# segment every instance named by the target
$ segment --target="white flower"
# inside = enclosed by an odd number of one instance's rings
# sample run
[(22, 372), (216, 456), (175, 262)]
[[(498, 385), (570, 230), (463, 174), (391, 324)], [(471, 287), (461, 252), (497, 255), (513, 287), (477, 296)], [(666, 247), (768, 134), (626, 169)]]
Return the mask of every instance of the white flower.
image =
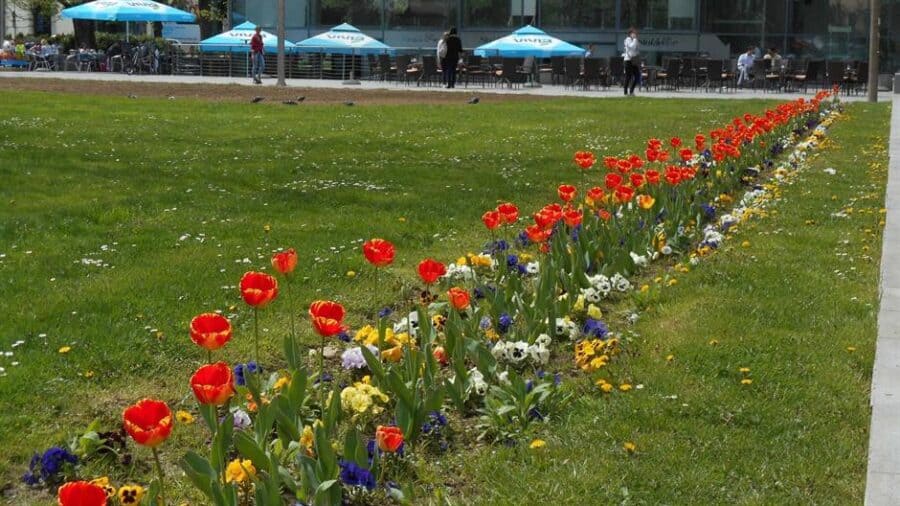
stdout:
[(497, 378), (499, 383), (505, 385), (510, 385), (511, 383), (507, 376), (509, 375), (508, 371), (504, 370), (504, 371), (498, 374)]
[(483, 396), (487, 393), (488, 389), (488, 384), (482, 380), (477, 381), (473, 382), (473, 388), (475, 393), (479, 396)]
[(506, 359), (507, 355), (507, 343), (504, 341), (497, 341), (491, 350), (491, 353), (496, 360)]
[(539, 267), (539, 262), (535, 261), (534, 262), (530, 262), (525, 265), (526, 274), (527, 273), (533, 275), (538, 274), (540, 266)]
[(581, 294), (584, 298), (584, 300), (590, 303), (597, 303), (601, 301), (603, 297), (603, 295), (600, 291), (593, 287), (589, 287), (581, 290)]
[(244, 429), (249, 428), (252, 423), (250, 416), (244, 411), (240, 409), (236, 409), (233, 413), (233, 424), (235, 429), (243, 430)]
[(661, 254), (666, 255), (666, 256), (671, 255), (673, 251), (671, 247), (667, 243), (661, 250)]
[(535, 339), (535, 344), (539, 346), (549, 347), (552, 341), (551, 337), (547, 333), (542, 333)]
[(631, 258), (636, 267), (645, 267), (648, 263), (648, 258), (645, 256), (639, 255), (634, 252), (630, 252)]
[(452, 262), (447, 268), (447, 273), (442, 277), (449, 279), (473, 279), (473, 274), (472, 269), (467, 265), (458, 265)]
[(543, 346), (537, 345), (533, 345), (528, 347), (528, 353), (532, 361), (537, 365), (543, 365), (547, 363), (549, 359), (550, 353), (549, 349)]
[(510, 344), (508, 348), (508, 356), (509, 360), (515, 363), (518, 363), (522, 361), (527, 357), (528, 353), (528, 343), (521, 341), (518, 341)]
[(623, 276), (619, 273), (616, 273), (610, 280), (617, 290), (621, 292), (625, 292), (631, 289), (631, 284), (628, 279)]

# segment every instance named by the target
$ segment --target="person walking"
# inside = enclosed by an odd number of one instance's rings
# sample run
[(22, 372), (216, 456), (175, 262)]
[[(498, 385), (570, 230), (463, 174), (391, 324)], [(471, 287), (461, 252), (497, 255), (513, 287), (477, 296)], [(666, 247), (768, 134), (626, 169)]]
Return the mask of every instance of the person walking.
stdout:
[(633, 96), (635, 88), (640, 80), (640, 71), (639, 50), (638, 31), (634, 28), (630, 28), (624, 42), (624, 51), (623, 56), (625, 67), (624, 94)]
[(254, 84), (262, 84), (262, 72), (264, 68), (264, 48), (263, 39), (261, 33), (261, 27), (256, 26), (254, 35), (250, 38), (250, 43), (252, 70), (252, 75)]
[(442, 70), (442, 85), (447, 85), (447, 73), (444, 69), (444, 65), (447, 53), (447, 45), (446, 43), (449, 32), (445, 31), (442, 35), (437, 44), (436, 51), (436, 57)]
[(446, 88), (450, 89), (455, 88), (457, 67), (461, 53), (463, 49), (461, 40), (458, 35), (455, 27), (452, 27), (448, 32), (445, 43), (446, 45), (446, 53), (444, 57), (441, 61), (442, 71), (446, 78)]

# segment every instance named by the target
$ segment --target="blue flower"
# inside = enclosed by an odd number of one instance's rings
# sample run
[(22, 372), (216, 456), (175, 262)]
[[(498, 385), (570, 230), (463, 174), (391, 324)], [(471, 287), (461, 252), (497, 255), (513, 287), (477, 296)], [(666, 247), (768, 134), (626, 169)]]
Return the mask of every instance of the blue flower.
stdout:
[(579, 236), (581, 229), (581, 224), (578, 225), (572, 229), (571, 234), (571, 238), (573, 242), (577, 242), (579, 240)]
[(531, 242), (526, 232), (522, 231), (524, 232), (520, 232), (518, 236), (516, 241), (518, 245), (518, 246), (523, 248), (528, 246)]
[(490, 328), (491, 326), (491, 320), (488, 316), (484, 316), (480, 321), (479, 325), (482, 330), (486, 330)]
[(530, 393), (533, 389), (534, 385), (532, 380), (528, 380), (525, 385), (526, 389), (526, 393)]
[(67, 463), (76, 464), (78, 460), (76, 456), (72, 454), (63, 448), (54, 446), (45, 451), (41, 459), (41, 476), (44, 481), (48, 481), (62, 470), (63, 466)]
[(388, 307), (385, 307), (378, 312), (378, 317), (381, 318), (385, 318), (391, 315), (392, 313), (392, 309)]
[(507, 265), (509, 268), (513, 268), (517, 266), (519, 261), (518, 256), (514, 254), (510, 254), (508, 255), (507, 256)]
[(502, 334), (506, 333), (511, 325), (513, 321), (510, 315), (506, 313), (502, 313), (498, 320), (498, 331)]
[(429, 416), (434, 424), (441, 426), (445, 426), (449, 423), (446, 418), (441, 411), (432, 411)]
[(345, 342), (351, 342), (351, 336), (345, 331), (340, 332), (337, 337), (342, 341)]
[(505, 251), (509, 249), (509, 245), (506, 241), (501, 239), (501, 240), (494, 241), (488, 244), (487, 248), (485, 248), (484, 253), (489, 254), (496, 254)]
[(333, 376), (329, 373), (325, 372), (323, 372), (321, 378), (317, 378), (314, 383), (314, 384), (318, 384), (321, 382), (326, 382), (324, 383), (330, 382), (333, 380)]
[(341, 469), (340, 474), (340, 479), (345, 485), (363, 487), (369, 490), (373, 490), (376, 485), (375, 478), (369, 470), (361, 467), (352, 461), (347, 461), (342, 459), (338, 462)]
[(251, 361), (246, 364), (242, 364), (240, 363), (234, 366), (233, 370), (235, 378), (235, 383), (239, 386), (244, 386), (246, 383), (246, 374), (262, 373), (262, 367), (258, 365), (255, 361)]
[(536, 408), (531, 408), (528, 412), (528, 414), (529, 418), (534, 419), (540, 421), (544, 421), (545, 418), (543, 414)]
[(588, 318), (585, 323), (583, 329), (584, 334), (589, 337), (595, 337), (601, 339), (605, 338), (608, 333), (608, 328), (606, 324), (599, 320), (596, 320), (592, 318)]
[(562, 377), (561, 373), (555, 373), (554, 376), (554, 384), (555, 386), (559, 386), (560, 385), (562, 381)]
[(704, 212), (707, 219), (711, 220), (715, 218), (716, 212), (715, 207), (712, 206), (708, 204), (702, 204), (701, 207)]

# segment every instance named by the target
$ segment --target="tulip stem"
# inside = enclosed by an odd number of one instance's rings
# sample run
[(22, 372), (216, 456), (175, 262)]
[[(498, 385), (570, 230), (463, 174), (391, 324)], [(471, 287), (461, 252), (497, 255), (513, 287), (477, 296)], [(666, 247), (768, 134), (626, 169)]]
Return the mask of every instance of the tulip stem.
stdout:
[(323, 335), (321, 338), (319, 353), (320, 364), (319, 379), (320, 398), (322, 403), (322, 407), (323, 413), (325, 408), (324, 404), (325, 400), (324, 393), (324, 369), (325, 365), (324, 356), (325, 338)]
[(258, 308), (254, 307), (254, 320), (255, 350), (255, 354), (256, 362), (258, 366), (262, 363), (260, 361), (259, 344), (259, 327), (258, 323), (259, 319), (258, 312)]
[(207, 356), (209, 365), (210, 364), (212, 364), (212, 355), (211, 350), (207, 350)]
[(157, 448), (153, 446), (152, 451), (155, 461), (155, 465), (158, 477), (160, 486), (160, 491), (159, 502), (160, 506), (165, 504), (164, 483), (164, 473), (161, 464)]
[(295, 305), (292, 291), (290, 288), (290, 278), (286, 278), (285, 291), (287, 294), (290, 318), (291, 353), (294, 353), (296, 345), (295, 324)]

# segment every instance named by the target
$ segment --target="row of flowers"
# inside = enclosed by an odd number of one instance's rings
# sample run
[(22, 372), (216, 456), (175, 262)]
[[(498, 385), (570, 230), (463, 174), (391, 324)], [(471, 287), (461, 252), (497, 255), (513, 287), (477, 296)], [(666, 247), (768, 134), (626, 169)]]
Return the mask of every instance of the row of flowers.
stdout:
[[(299, 255), (291, 248), (274, 254), (271, 265), (281, 279), (263, 272), (247, 272), (240, 281), (240, 294), (253, 314), (254, 360), (233, 366), (212, 357), (236, 335), (231, 322), (219, 313), (201, 313), (190, 322), (190, 338), (206, 352), (207, 360), (188, 380), (209, 434), (209, 445), (199, 452), (189, 451), (178, 463), (191, 483), (211, 503), (224, 505), (297, 503), (318, 504), (409, 502), (413, 490), (401, 481), (415, 473), (412, 456), (445, 451), (453, 442), (453, 428), (475, 429), (479, 439), (512, 444), (534, 434), (535, 426), (552, 421), (573, 398), (575, 388), (551, 367), (583, 372), (602, 396), (632, 388), (611, 378), (609, 367), (628, 344), (625, 336), (610, 329), (603, 312), (611, 302), (647, 292), (648, 286), (635, 287), (636, 276), (654, 260), (684, 254), (694, 263), (719, 247), (728, 231), (751, 214), (752, 205), (766, 190), (755, 181), (785, 149), (795, 145), (837, 106), (836, 94), (825, 90), (811, 100), (794, 100), (758, 115), (747, 114), (706, 135), (698, 134), (689, 148), (680, 138), (650, 139), (643, 154), (598, 159), (590, 151), (575, 154), (582, 185), (559, 185), (555, 201), (534, 212), (526, 225), (516, 204), (507, 202), (485, 212), (481, 219), (491, 238), (480, 252), (446, 263), (428, 257), (417, 265), (421, 296), (379, 311), (377, 320), (351, 330), (344, 305), (332, 300), (313, 301), (308, 308), (309, 322), (319, 341), (313, 346), (301, 346), (292, 308), (281, 359), (260, 356), (259, 314), (292, 289)], [(165, 401), (144, 399), (124, 410), (123, 429), (135, 443), (150, 449), (157, 474), (148, 487), (114, 488), (107, 482), (70, 481), (58, 489), (59, 504), (100, 505), (118, 496), (118, 502), (156, 504), (171, 499), (158, 449), (170, 435), (176, 420)], [(393, 265), (396, 246), (381, 238), (365, 242), (362, 253), (375, 270)], [(53, 481), (30, 470), (31, 484)], [(554, 353), (571, 349), (572, 359), (553, 360)]]

